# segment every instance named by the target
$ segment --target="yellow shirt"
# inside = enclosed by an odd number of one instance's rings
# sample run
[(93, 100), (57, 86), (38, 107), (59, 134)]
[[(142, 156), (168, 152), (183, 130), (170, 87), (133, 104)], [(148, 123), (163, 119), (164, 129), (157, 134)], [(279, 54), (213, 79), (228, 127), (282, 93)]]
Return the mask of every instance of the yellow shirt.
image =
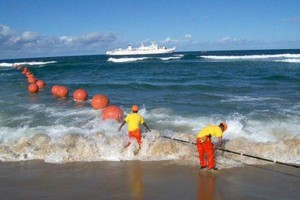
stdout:
[(140, 124), (143, 124), (144, 122), (144, 120), (142, 116), (137, 113), (130, 113), (132, 114), (128, 114), (125, 119), (125, 120), (128, 124), (128, 131), (132, 131), (138, 129), (139, 129)]
[(199, 132), (197, 136), (198, 138), (202, 138), (202, 137), (210, 135), (216, 137), (221, 137), (223, 133), (221, 128), (217, 125), (210, 125), (205, 127), (200, 131)]

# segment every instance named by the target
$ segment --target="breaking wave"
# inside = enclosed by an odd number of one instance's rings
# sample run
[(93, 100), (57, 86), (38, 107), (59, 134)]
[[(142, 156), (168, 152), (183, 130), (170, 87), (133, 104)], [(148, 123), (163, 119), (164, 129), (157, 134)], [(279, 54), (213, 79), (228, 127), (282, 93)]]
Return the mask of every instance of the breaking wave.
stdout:
[(149, 58), (147, 57), (138, 57), (136, 58), (109, 58), (108, 61), (111, 62), (118, 63), (133, 62), (144, 60)]
[(57, 63), (57, 61), (51, 61), (41, 62), (34, 61), (30, 62), (22, 62), (8, 63), (6, 62), (0, 63), (0, 67), (14, 67), (24, 65), (28, 65), (32, 66), (37, 65), (43, 65)]
[[(15, 141), (0, 146), (0, 161), (13, 161), (32, 160), (37, 159), (52, 163), (59, 163), (83, 161), (113, 161), (136, 160), (146, 161), (173, 160), (179, 164), (192, 165), (198, 165), (198, 156), (195, 144), (188, 144), (160, 137), (160, 133), (156, 131), (152, 131), (144, 135), (142, 147), (140, 151), (137, 143), (134, 140), (129, 147), (124, 148), (125, 138), (119, 135), (109, 136), (104, 133), (99, 132), (92, 135), (85, 135), (75, 134), (63, 135), (57, 138), (52, 138), (46, 134), (39, 133), (29, 138), (23, 137)], [(300, 163), (299, 155), (300, 147), (300, 139), (295, 139), (276, 142), (255, 142), (247, 140), (243, 138), (238, 138), (225, 141), (223, 148), (242, 153), (288, 163)], [(218, 167), (224, 168), (237, 166), (243, 163), (252, 164), (267, 164), (262, 161), (232, 154), (224, 153), (218, 151), (217, 154)], [(188, 142), (194, 143), (197, 138), (193, 135), (181, 133), (174, 135), (174, 137)]]
[[(35, 127), (24, 124), (20, 127), (1, 127), (0, 134), (0, 161), (17, 161), (38, 159), (53, 163), (60, 163), (82, 161), (111, 161), (134, 160), (148, 161), (167, 160), (173, 160), (179, 164), (192, 165), (198, 165), (198, 160), (196, 148), (194, 144), (188, 144), (160, 137), (164, 135), (193, 143), (196, 141), (197, 132), (206, 125), (220, 120), (220, 117), (184, 117), (174, 114), (173, 111), (164, 109), (157, 109), (150, 111), (142, 108), (140, 112), (150, 124), (156, 123), (149, 128), (153, 128), (151, 132), (143, 133), (143, 142), (142, 147), (138, 152), (138, 145), (134, 140), (128, 148), (123, 147), (127, 140), (127, 131), (125, 126), (120, 133), (117, 131), (119, 123), (112, 121), (101, 121), (99, 114), (95, 111), (89, 111), (89, 109), (83, 109), (78, 112), (59, 110), (52, 108), (45, 109), (44, 107), (35, 106), (30, 109), (35, 111), (36, 114), (43, 111), (48, 112), (56, 120), (50, 125), (40, 125)], [(256, 120), (245, 119), (245, 116), (237, 115), (226, 118), (229, 127), (224, 136), (224, 148), (230, 150), (283, 162), (300, 164), (300, 136), (293, 130), (299, 130), (300, 125), (297, 125), (297, 120), (286, 122), (281, 121), (263, 122)], [(265, 164), (258, 160), (234, 155), (226, 153), (217, 152), (217, 156), (218, 166), (222, 168), (241, 165), (241, 163), (258, 164)], [(27, 120), (30, 122), (31, 116), (16, 116), (15, 122)]]
[(300, 59), (284, 59), (282, 60), (275, 60), (276, 62), (280, 62), (293, 63), (300, 63)]
[(169, 60), (173, 60), (180, 59), (185, 55), (182, 55), (178, 54), (180, 55), (176, 55), (169, 57), (162, 57), (158, 59), (160, 59), (165, 61)]
[(250, 55), (232, 56), (219, 56), (215, 55), (207, 56), (200, 56), (198, 57), (206, 59), (221, 60), (248, 60), (273, 59), (283, 58), (294, 59), (298, 60), (300, 58), (300, 54), (275, 54), (273, 55)]

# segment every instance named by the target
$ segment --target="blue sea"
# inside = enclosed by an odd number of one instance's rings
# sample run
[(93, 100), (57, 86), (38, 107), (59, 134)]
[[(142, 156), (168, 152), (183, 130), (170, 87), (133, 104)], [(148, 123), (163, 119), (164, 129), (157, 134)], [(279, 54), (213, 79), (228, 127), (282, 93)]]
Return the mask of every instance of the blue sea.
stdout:
[[(103, 55), (33, 58), (9, 60), (0, 60), (0, 82), (2, 83), (0, 93), (0, 161), (14, 161), (39, 159), (49, 162), (59, 163), (79, 161), (107, 161), (134, 160), (152, 161), (159, 160), (177, 160), (185, 164), (198, 165), (198, 160), (195, 146), (161, 138), (164, 135), (195, 143), (196, 134), (206, 125), (227, 122), (228, 128), (224, 135), (224, 148), (279, 161), (300, 164), (300, 50), (249, 50), (239, 51), (177, 52), (171, 54), (152, 56), (140, 56), (114, 57)], [(102, 110), (96, 110), (91, 107), (91, 98), (97, 94), (103, 94), (109, 97), (110, 105), (116, 105), (124, 111), (124, 116), (130, 112), (131, 105), (136, 104), (141, 108), (139, 112), (144, 118), (151, 130), (148, 134), (144, 128), (142, 149), (137, 154), (135, 142), (128, 148), (123, 148), (127, 133), (126, 126), (118, 133), (120, 123), (113, 120), (102, 120), (101, 116)], [(46, 87), (35, 95), (27, 92), (28, 84), (26, 78), (16, 66), (26, 66), (37, 78), (46, 81)], [(54, 85), (64, 85), (70, 90), (70, 96), (64, 100), (53, 96), (50, 89)], [(72, 98), (73, 91), (80, 88), (86, 89), (90, 99), (83, 103), (75, 102)], [(233, 156), (219, 153), (217, 157), (220, 165), (225, 167), (239, 164)], [(243, 162), (256, 163), (257, 161), (244, 158)]]

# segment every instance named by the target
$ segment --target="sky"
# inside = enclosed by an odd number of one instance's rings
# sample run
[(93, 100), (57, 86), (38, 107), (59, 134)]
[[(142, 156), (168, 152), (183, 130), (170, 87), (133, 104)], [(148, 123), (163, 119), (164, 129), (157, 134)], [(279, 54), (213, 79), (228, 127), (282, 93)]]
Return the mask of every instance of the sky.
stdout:
[(225, 50), (274, 49), (300, 49), (300, 0), (84, 0), (0, 0), (0, 59), (43, 57), (77, 55), (91, 55), (104, 54), (108, 50), (127, 47), (127, 45), (138, 46), (142, 43), (149, 45), (152, 41), (157, 43), (161, 46), (171, 47), (176, 46), (176, 51), (202, 51)]

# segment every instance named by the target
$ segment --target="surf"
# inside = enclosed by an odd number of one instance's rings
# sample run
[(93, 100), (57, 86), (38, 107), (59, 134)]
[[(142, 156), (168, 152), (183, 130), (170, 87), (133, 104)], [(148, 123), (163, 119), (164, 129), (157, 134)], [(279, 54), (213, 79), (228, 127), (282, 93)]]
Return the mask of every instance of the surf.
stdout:
[(35, 66), (35, 65), (42, 66), (44, 65), (57, 63), (57, 61), (32, 61), (28, 62), (16, 62), (12, 63), (4, 62), (0, 63), (0, 67), (15, 67), (24, 65)]
[[(297, 61), (300, 57), (300, 54), (265, 54), (263, 55), (235, 55), (237, 56), (231, 55), (210, 55), (204, 56), (206, 55), (201, 55), (199, 56), (200, 58), (216, 60), (260, 60), (273, 59), (284, 58), (293, 59), (297, 59)], [(277, 59), (276, 61), (278, 61)]]

